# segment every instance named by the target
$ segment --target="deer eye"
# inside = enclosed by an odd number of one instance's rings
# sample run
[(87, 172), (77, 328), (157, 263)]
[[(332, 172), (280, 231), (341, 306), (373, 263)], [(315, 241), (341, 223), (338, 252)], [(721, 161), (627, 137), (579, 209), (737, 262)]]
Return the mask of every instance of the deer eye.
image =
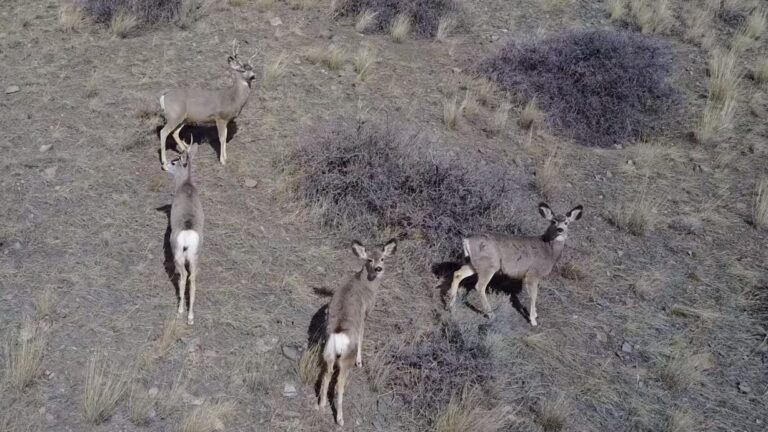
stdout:
[(374, 260), (369, 258), (367, 261), (370, 263), (373, 263)]

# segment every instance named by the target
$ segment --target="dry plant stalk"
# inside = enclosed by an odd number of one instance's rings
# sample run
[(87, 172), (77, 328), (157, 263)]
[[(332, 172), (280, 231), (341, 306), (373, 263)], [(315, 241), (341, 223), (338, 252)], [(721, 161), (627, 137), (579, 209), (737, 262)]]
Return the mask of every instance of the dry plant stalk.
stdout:
[(287, 62), (288, 56), (284, 53), (282, 53), (267, 63), (263, 70), (263, 77), (262, 82), (265, 87), (271, 86), (276, 80), (282, 76), (287, 68)]
[(446, 42), (453, 31), (456, 27), (457, 24), (455, 18), (445, 16), (440, 18), (436, 35), (436, 40), (442, 42)]
[(70, 32), (79, 30), (83, 26), (85, 19), (83, 8), (72, 4), (64, 4), (59, 8), (58, 17), (60, 27), (66, 32)]
[(128, 382), (127, 374), (118, 371), (109, 365), (104, 355), (98, 352), (91, 356), (86, 372), (82, 403), (83, 416), (90, 424), (97, 424), (101, 423), (110, 417), (124, 395)]
[(372, 67), (376, 61), (376, 54), (369, 46), (362, 46), (357, 52), (354, 58), (354, 69), (357, 74), (358, 80), (362, 81), (366, 80)]
[(390, 34), (392, 39), (395, 43), (400, 43), (406, 40), (410, 31), (412, 23), (412, 18), (408, 15), (404, 13), (401, 13), (396, 16), (392, 22), (390, 30)]
[(489, 410), (483, 409), (483, 395), (477, 387), (464, 386), (462, 390), (452, 396), (447, 406), (439, 411), (435, 419), (433, 428), (433, 432), (462, 432), (466, 431), (481, 432), (495, 432), (504, 428), (505, 424), (503, 412), (499, 409), (493, 409)]
[(358, 33), (365, 33), (374, 23), (378, 13), (370, 9), (366, 9), (359, 14), (356, 21), (355, 28)]
[(610, 19), (614, 21), (620, 20), (624, 17), (626, 13), (625, 2), (624, 0), (609, 0), (607, 4), (607, 10), (610, 16)]
[(543, 118), (544, 114), (538, 107), (534, 98), (529, 101), (521, 112), (518, 121), (519, 126), (526, 130), (530, 129), (534, 126), (538, 124)]
[(25, 320), (19, 333), (16, 338), (10, 338), (6, 341), (5, 348), (5, 360), (4, 381), (9, 388), (15, 391), (20, 391), (32, 384), (38, 375), (41, 363), (45, 341), (42, 331), (30, 320)]
[(768, 178), (764, 178), (758, 182), (755, 191), (753, 203), (753, 213), (752, 217), (754, 226), (759, 229), (768, 227)]
[(322, 368), (321, 355), (323, 348), (323, 344), (317, 344), (310, 347), (303, 352), (299, 360), (297, 368), (297, 372), (301, 382), (307, 385), (313, 384), (317, 381)]
[(206, 432), (221, 431), (225, 430), (224, 421), (233, 415), (235, 406), (230, 402), (206, 402), (202, 405), (194, 408), (191, 413), (185, 416), (181, 422), (177, 424), (176, 432)]
[(443, 97), (443, 111), (442, 120), (447, 129), (451, 130), (455, 130), (457, 126), (461, 110), (460, 105), (456, 96), (451, 97), (453, 98)]
[(136, 16), (125, 10), (120, 10), (112, 18), (110, 24), (110, 32), (115, 37), (124, 38), (128, 36), (132, 30), (136, 28), (138, 24), (138, 20)]
[(537, 167), (535, 175), (535, 182), (537, 191), (545, 198), (550, 200), (557, 188), (561, 174), (560, 169), (562, 160), (559, 156), (557, 147), (555, 148), (544, 161)]
[(539, 410), (537, 419), (539, 423), (545, 431), (550, 431), (554, 432), (563, 430), (567, 419), (571, 415), (571, 410), (564, 396), (562, 394), (553, 400), (547, 400), (543, 402)]

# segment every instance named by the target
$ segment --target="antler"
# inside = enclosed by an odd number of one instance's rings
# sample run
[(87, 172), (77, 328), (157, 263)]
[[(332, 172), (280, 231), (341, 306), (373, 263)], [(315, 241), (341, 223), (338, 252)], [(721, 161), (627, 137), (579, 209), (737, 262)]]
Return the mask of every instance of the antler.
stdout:
[(254, 54), (250, 57), (249, 58), (247, 62), (250, 64), (253, 59), (258, 55), (258, 49), (256, 49), (255, 51), (254, 49)]
[(232, 45), (233, 43), (232, 52), (232, 57), (237, 59), (239, 46), (237, 40), (237, 39), (233, 39)]

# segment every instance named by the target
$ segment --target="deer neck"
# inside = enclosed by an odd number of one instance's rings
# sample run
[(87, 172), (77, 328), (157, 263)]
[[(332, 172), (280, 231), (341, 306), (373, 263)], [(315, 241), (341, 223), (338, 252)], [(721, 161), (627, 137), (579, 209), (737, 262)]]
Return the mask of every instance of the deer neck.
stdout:
[(553, 241), (546, 242), (547, 248), (552, 258), (553, 262), (557, 262), (564, 248), (565, 240), (551, 240)]
[(249, 83), (245, 80), (242, 77), (239, 73), (235, 71), (230, 71), (233, 79), (233, 84), (230, 89), (230, 93), (231, 99), (235, 104), (239, 111), (243, 107), (247, 100), (250, 94), (251, 90)]
[(177, 190), (185, 184), (187, 183), (191, 183), (191, 160), (187, 165), (186, 169), (180, 170), (176, 173), (175, 178), (175, 186)]

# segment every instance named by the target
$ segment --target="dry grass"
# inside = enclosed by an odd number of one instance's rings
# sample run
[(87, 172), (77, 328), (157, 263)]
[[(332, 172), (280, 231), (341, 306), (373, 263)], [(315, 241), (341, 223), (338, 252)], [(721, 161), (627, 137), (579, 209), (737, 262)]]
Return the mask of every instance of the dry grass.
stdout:
[(675, 20), (668, 0), (629, 0), (629, 10), (633, 21), (640, 29), (643, 33), (664, 34), (669, 32), (675, 24)]
[(643, 236), (654, 228), (659, 218), (659, 211), (664, 201), (663, 199), (655, 199), (647, 196), (648, 186), (642, 187), (638, 195), (634, 200), (625, 202), (618, 205), (613, 214), (609, 216), (609, 220), (618, 227), (625, 230), (634, 235), (639, 236)]
[(367, 46), (362, 46), (357, 51), (353, 60), (354, 69), (357, 74), (358, 80), (365, 81), (370, 73), (372, 66), (377, 62), (376, 54), (374, 50)]
[(494, 111), (492, 116), (490, 128), (492, 133), (498, 133), (506, 129), (509, 117), (510, 112), (512, 108), (511, 103), (505, 101), (498, 105)]
[(272, 9), (276, 2), (276, 0), (255, 0), (254, 5), (255, 6), (257, 10), (263, 12)]
[(543, 401), (539, 410), (537, 421), (546, 432), (554, 432), (563, 430), (565, 426), (567, 418), (570, 416), (571, 412), (570, 406), (563, 395), (559, 395), (556, 399)]
[(55, 311), (55, 296), (52, 289), (45, 289), (36, 295), (33, 301), (35, 310), (35, 318), (39, 320), (41, 319), (52, 318)]
[(708, 101), (694, 133), (697, 141), (702, 144), (710, 143), (719, 133), (733, 126), (733, 121), (736, 108), (736, 99), (734, 97), (726, 100), (723, 104), (719, 104), (712, 101)]
[(768, 84), (768, 58), (764, 58), (757, 60), (752, 70), (752, 78), (754, 82), (758, 85), (764, 85)]
[(436, 35), (436, 40), (442, 42), (446, 42), (451, 34), (455, 29), (457, 25), (456, 20), (452, 17), (444, 17), (440, 18)]
[(340, 69), (343, 64), (346, 55), (345, 50), (334, 44), (331, 44), (324, 48), (314, 48), (309, 51), (306, 56), (310, 62), (323, 65), (329, 70), (334, 71)]
[(269, 87), (278, 79), (283, 75), (287, 68), (288, 64), (288, 55), (282, 53), (266, 63), (263, 70), (263, 75), (262, 82), (264, 87)]
[(292, 9), (299, 10), (309, 10), (314, 8), (318, 6), (320, 0), (291, 0), (290, 4)]
[(685, 35), (686, 40), (696, 43), (700, 43), (704, 46), (706, 46), (706, 37), (712, 33), (712, 22), (714, 15), (714, 10), (708, 7), (702, 7), (698, 5), (693, 5), (685, 10), (684, 19), (686, 24)]
[(369, 30), (376, 21), (378, 13), (370, 9), (366, 9), (359, 14), (356, 22), (355, 27), (356, 31), (360, 33), (364, 33)]
[(154, 405), (155, 401), (147, 392), (143, 387), (135, 385), (131, 389), (128, 401), (128, 409), (129, 417), (132, 423), (139, 426), (144, 426), (150, 423), (150, 412)]
[(467, 117), (472, 117), (478, 115), (480, 112), (480, 107), (478, 97), (474, 91), (467, 89), (464, 97), (462, 101), (460, 106), (461, 114)]
[(228, 0), (228, 4), (231, 6), (236, 7), (241, 7), (247, 4), (248, 0)]
[(317, 344), (310, 347), (302, 353), (298, 363), (297, 370), (298, 375), (302, 383), (306, 385), (313, 385), (317, 380), (322, 369), (322, 356), (323, 344)]
[(161, 356), (166, 353), (171, 346), (176, 343), (183, 334), (184, 326), (180, 320), (177, 319), (175, 314), (168, 317), (164, 322), (162, 332), (157, 342), (154, 355)]
[(114, 37), (125, 38), (138, 26), (138, 20), (136, 16), (129, 12), (122, 10), (115, 14), (111, 19), (109, 28), (110, 32)]
[(541, 122), (544, 117), (544, 113), (540, 110), (536, 104), (535, 99), (531, 99), (522, 110), (518, 119), (518, 125), (524, 129), (528, 130)]
[(402, 13), (396, 16), (392, 22), (390, 29), (390, 33), (392, 40), (396, 43), (400, 43), (406, 40), (411, 30), (412, 19), (408, 14)]
[(672, 390), (678, 391), (686, 390), (692, 385), (702, 380), (701, 370), (703, 366), (700, 361), (700, 357), (686, 354), (681, 348), (667, 357), (663, 362), (659, 370), (659, 377), (666, 386)]
[(451, 97), (443, 97), (443, 106), (442, 121), (446, 128), (450, 130), (455, 130), (458, 124), (458, 122), (461, 112), (461, 108), (457, 96)]
[(193, 409), (188, 415), (184, 416), (183, 420), (175, 428), (176, 432), (210, 432), (226, 430), (223, 422), (234, 414), (235, 408), (234, 403), (228, 402), (207, 402), (202, 405)]
[(554, 149), (544, 161), (540, 164), (538, 166), (535, 173), (535, 183), (537, 191), (539, 192), (541, 196), (547, 199), (551, 199), (556, 191), (561, 179), (561, 169), (562, 162), (557, 149)]
[(611, 20), (620, 20), (624, 18), (626, 14), (625, 0), (609, 0), (607, 3), (607, 10), (609, 14)]
[(181, 0), (181, 1), (176, 18), (176, 25), (182, 29), (189, 29), (204, 16), (215, 3), (215, 0)]
[(6, 341), (5, 350), (5, 357), (4, 380), (9, 389), (16, 391), (20, 391), (32, 384), (38, 376), (45, 344), (45, 339), (41, 330), (31, 321), (25, 320), (19, 333)]
[(123, 397), (128, 383), (127, 374), (118, 371), (117, 367), (109, 365), (105, 356), (99, 352), (90, 357), (86, 372), (82, 402), (82, 409), (85, 420), (92, 424), (99, 424), (111, 417), (118, 404)]
[(747, 18), (742, 31), (744, 35), (752, 39), (758, 39), (765, 31), (768, 21), (768, 14), (766, 10), (761, 8), (756, 8)]
[(393, 371), (393, 369), (387, 358), (389, 351), (387, 346), (378, 350), (370, 356), (365, 367), (370, 389), (374, 392), (380, 393), (385, 391), (388, 382)]
[(732, 50), (726, 51), (720, 50), (716, 50), (712, 55), (709, 61), (709, 67), (708, 96), (709, 100), (719, 104), (724, 104), (729, 100), (735, 98), (739, 82), (741, 78), (737, 68), (737, 58), (736, 53)]
[(758, 182), (754, 193), (752, 215), (752, 222), (755, 227), (759, 229), (768, 227), (768, 178), (763, 178)]
[(664, 428), (664, 432), (693, 432), (698, 430), (696, 420), (693, 414), (687, 410), (676, 409), (668, 413), (666, 423)]
[(85, 24), (85, 14), (83, 8), (72, 4), (64, 4), (60, 6), (58, 14), (58, 20), (60, 28), (66, 32), (71, 32), (79, 30)]
[(504, 417), (499, 409), (486, 410), (482, 408), (483, 402), (483, 396), (480, 390), (466, 385), (460, 393), (454, 394), (447, 406), (438, 413), (435, 419), (433, 428), (433, 432), (462, 432), (466, 431), (481, 432), (495, 432), (505, 427)]
[(643, 300), (649, 300), (653, 298), (661, 292), (662, 282), (661, 274), (656, 271), (647, 271), (642, 273), (638, 280), (632, 284), (631, 288), (633, 293), (639, 298)]

